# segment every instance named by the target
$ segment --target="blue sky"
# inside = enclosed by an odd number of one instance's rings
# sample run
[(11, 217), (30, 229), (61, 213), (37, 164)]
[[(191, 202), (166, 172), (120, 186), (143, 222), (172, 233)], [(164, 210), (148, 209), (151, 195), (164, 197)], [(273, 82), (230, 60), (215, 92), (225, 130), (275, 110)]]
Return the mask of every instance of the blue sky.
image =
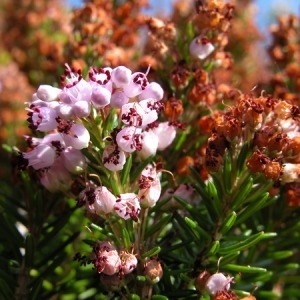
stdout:
[[(263, 33), (267, 30), (268, 25), (274, 22), (275, 16), (279, 13), (293, 13), (299, 15), (300, 13), (300, 0), (256, 0), (257, 10), (258, 10), (257, 17), (257, 23)], [(149, 0), (153, 8), (149, 13), (155, 14), (158, 12), (168, 12), (171, 6), (172, 0)], [(80, 6), (83, 1), (79, 0), (66, 0), (73, 6)], [(244, 1), (240, 0), (238, 1)]]

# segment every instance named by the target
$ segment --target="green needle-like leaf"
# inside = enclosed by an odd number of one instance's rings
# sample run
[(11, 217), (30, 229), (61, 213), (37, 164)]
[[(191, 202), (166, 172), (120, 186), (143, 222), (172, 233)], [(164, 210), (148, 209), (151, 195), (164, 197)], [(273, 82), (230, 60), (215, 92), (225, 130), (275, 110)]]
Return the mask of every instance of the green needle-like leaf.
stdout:
[(229, 254), (230, 252), (234, 252), (243, 250), (251, 247), (258, 243), (263, 237), (264, 236), (264, 232), (260, 232), (258, 233), (253, 235), (247, 238), (240, 242), (236, 242), (231, 245), (227, 246), (223, 246), (221, 245), (219, 252), (222, 255)]
[(223, 235), (229, 231), (235, 223), (237, 216), (237, 215), (233, 210), (226, 218), (222, 224), (218, 232)]
[(148, 257), (151, 257), (156, 255), (161, 251), (161, 247), (157, 246), (148, 251), (142, 254), (142, 258), (144, 259)]

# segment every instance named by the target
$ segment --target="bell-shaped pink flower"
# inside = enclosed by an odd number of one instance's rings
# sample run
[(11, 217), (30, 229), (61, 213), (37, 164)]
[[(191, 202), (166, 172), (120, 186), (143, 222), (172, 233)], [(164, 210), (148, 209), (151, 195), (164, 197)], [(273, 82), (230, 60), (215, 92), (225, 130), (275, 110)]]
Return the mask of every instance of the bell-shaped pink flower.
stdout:
[(60, 100), (65, 103), (74, 103), (81, 100), (81, 101), (85, 101), (90, 102), (91, 97), (92, 93), (92, 89), (89, 83), (85, 80), (81, 78), (77, 80), (74, 80), (72, 84), (67, 84), (63, 89), (59, 96)]
[(29, 152), (23, 153), (23, 157), (28, 160), (28, 165), (31, 166), (36, 170), (49, 167), (53, 164), (56, 156), (56, 153), (54, 148), (46, 144), (38, 144), (34, 149)]
[(122, 170), (124, 165), (126, 161), (125, 153), (120, 149), (116, 146), (112, 145), (107, 145), (109, 146), (106, 146), (103, 152), (102, 161), (105, 167), (110, 170), (113, 171), (117, 171)]
[(73, 105), (64, 103), (60, 103), (58, 107), (56, 107), (56, 109), (58, 116), (62, 119), (67, 120), (72, 118), (75, 114), (73, 111)]
[(90, 210), (95, 213), (99, 215), (103, 213), (106, 214), (110, 213), (110, 212), (114, 211), (114, 207), (117, 198), (105, 187), (103, 186), (95, 189), (94, 193), (95, 195), (95, 200), (93, 204), (89, 206)]
[(76, 117), (81, 118), (83, 118), (89, 116), (91, 109), (91, 107), (90, 102), (88, 102), (84, 100), (78, 100), (80, 101), (76, 101), (72, 106), (72, 111)]
[(129, 253), (126, 251), (122, 251), (120, 254), (121, 263), (119, 273), (122, 276), (131, 273), (136, 267), (138, 262), (136, 256), (133, 254)]
[(118, 91), (117, 89), (112, 95), (110, 101), (110, 106), (114, 108), (123, 108), (121, 107), (129, 102), (129, 98), (127, 97), (123, 91)]
[(138, 195), (137, 195), (133, 193), (127, 193), (123, 194), (120, 194), (117, 199), (114, 208), (117, 214), (122, 218), (126, 220), (130, 218), (131, 218), (136, 221), (138, 220), (138, 215), (140, 211), (140, 206), (139, 199)]
[(130, 126), (143, 127), (147, 126), (147, 125), (156, 121), (158, 117), (158, 113), (162, 110), (162, 106), (161, 102), (153, 99), (146, 99), (148, 100), (143, 100), (139, 102), (133, 102), (126, 104), (122, 106), (121, 115), (122, 122)]
[(158, 138), (156, 134), (152, 131), (144, 131), (143, 133), (142, 131), (141, 138), (142, 148), (138, 153), (139, 157), (143, 159), (145, 159), (152, 155), (155, 155), (157, 151), (158, 143)]
[(94, 265), (95, 268), (98, 273), (102, 273), (108, 275), (112, 275), (118, 272), (121, 264), (121, 260), (114, 246), (110, 243), (105, 241), (103, 242), (97, 241), (94, 247), (93, 246), (93, 251), (91, 254), (91, 261)]
[(141, 93), (139, 96), (139, 100), (145, 100), (150, 98), (153, 99), (157, 100), (161, 100), (163, 97), (164, 92), (162, 88), (159, 84), (155, 82), (150, 82)]
[(40, 181), (43, 186), (48, 190), (52, 192), (57, 191), (61, 191), (68, 190), (70, 187), (72, 179), (69, 172), (64, 166), (59, 156), (55, 161), (53, 165), (49, 168), (44, 170), (41, 174)]
[(158, 127), (154, 127), (148, 131), (152, 131), (158, 138), (158, 150), (163, 150), (169, 146), (172, 143), (176, 136), (176, 130), (174, 126), (169, 124), (169, 122), (163, 122), (158, 124)]
[(207, 37), (201, 35), (193, 39), (190, 45), (189, 49), (192, 56), (195, 56), (202, 60), (209, 56), (215, 49), (215, 48), (211, 42), (209, 41)]
[(142, 149), (141, 138), (141, 129), (133, 126), (127, 126), (129, 127), (124, 127), (116, 136), (116, 141), (118, 145), (123, 151), (128, 152), (130, 153), (135, 151), (136, 150), (140, 150)]
[(112, 70), (111, 77), (113, 84), (115, 88), (123, 88), (129, 84), (131, 80), (131, 76), (132, 72), (131, 70), (123, 66), (118, 66)]
[(147, 79), (146, 74), (139, 72), (135, 73), (134, 72), (131, 76), (130, 83), (123, 88), (125, 94), (130, 98), (136, 97), (137, 96), (145, 89), (148, 84), (148, 80)]
[(118, 272), (121, 264), (121, 260), (116, 250), (110, 250), (108, 251), (105, 250), (97, 252), (93, 252), (91, 256), (91, 260), (94, 265), (95, 268), (98, 273), (102, 273), (108, 275), (112, 275)]
[(79, 174), (81, 173), (85, 170), (87, 165), (86, 158), (81, 152), (81, 151), (71, 147), (68, 147), (62, 151), (61, 156), (60, 156), (65, 167), (68, 171), (75, 174)]
[(89, 77), (90, 81), (89, 82), (93, 89), (95, 85), (100, 85), (105, 88), (111, 92), (112, 92), (112, 82), (111, 78), (112, 68), (108, 67), (98, 69), (91, 67), (89, 71)]
[(88, 147), (88, 146), (90, 139), (90, 135), (88, 130), (81, 124), (72, 124), (70, 131), (67, 133), (63, 133), (63, 137), (66, 144), (67, 145), (79, 150)]
[(54, 130), (58, 125), (58, 123), (56, 119), (58, 116), (56, 110), (50, 107), (45, 106), (41, 107), (36, 107), (32, 105), (30, 109), (32, 111), (28, 113), (29, 118), (27, 119), (30, 123), (30, 128), (43, 132)]
[(141, 206), (145, 208), (149, 207), (153, 207), (159, 199), (161, 194), (161, 186), (158, 174), (157, 173), (155, 168), (150, 165), (149, 164), (142, 172), (139, 178), (139, 190), (138, 195), (140, 198), (140, 202)]

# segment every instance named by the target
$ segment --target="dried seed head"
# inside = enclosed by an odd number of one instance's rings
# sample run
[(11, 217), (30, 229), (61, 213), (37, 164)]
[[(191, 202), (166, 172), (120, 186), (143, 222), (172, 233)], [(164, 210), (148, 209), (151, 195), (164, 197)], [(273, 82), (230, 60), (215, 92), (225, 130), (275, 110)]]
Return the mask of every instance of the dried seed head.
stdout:
[(189, 166), (194, 166), (194, 161), (193, 157), (189, 156), (185, 156), (179, 160), (176, 165), (176, 169), (178, 174), (184, 176), (190, 174)]
[(270, 158), (264, 154), (259, 150), (256, 150), (249, 159), (248, 159), (246, 164), (250, 171), (254, 173), (257, 172), (263, 172), (265, 169), (267, 163), (270, 162)]
[(208, 271), (204, 270), (206, 271), (204, 271), (197, 276), (195, 280), (195, 285), (198, 291), (202, 292), (206, 289), (205, 288), (207, 281), (211, 275)]
[(282, 167), (280, 163), (275, 161), (270, 161), (265, 165), (265, 169), (264, 171), (265, 175), (267, 178), (275, 180), (278, 179), (281, 173)]
[(183, 108), (182, 101), (180, 100), (178, 100), (173, 97), (172, 97), (168, 99), (168, 100), (165, 104), (165, 108), (164, 112), (167, 117), (173, 120), (175, 120), (180, 117), (180, 116), (183, 112)]

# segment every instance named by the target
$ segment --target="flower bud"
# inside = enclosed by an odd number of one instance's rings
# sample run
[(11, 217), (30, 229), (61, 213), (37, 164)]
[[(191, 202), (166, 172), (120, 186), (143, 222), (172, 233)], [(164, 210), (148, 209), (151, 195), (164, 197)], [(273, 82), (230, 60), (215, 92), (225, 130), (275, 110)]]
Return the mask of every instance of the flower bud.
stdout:
[(230, 283), (232, 280), (232, 278), (229, 278), (224, 275), (225, 274), (219, 273), (217, 273), (211, 276), (210, 276), (205, 285), (205, 287), (208, 293), (212, 295), (215, 295), (217, 292), (222, 291), (228, 291), (230, 288)]
[(36, 93), (36, 96), (40, 99), (47, 102), (53, 101), (57, 100), (60, 93), (61, 93), (61, 89), (53, 87), (49, 85), (40, 85)]
[(104, 107), (110, 103), (111, 96), (111, 92), (109, 90), (98, 84), (97, 85), (93, 85), (91, 100), (92, 103), (94, 107), (99, 108), (100, 108)]
[(163, 270), (161, 265), (159, 261), (155, 259), (151, 259), (147, 261), (144, 266), (144, 273), (146, 277), (150, 282), (154, 284), (159, 282), (163, 275)]
[(116, 88), (122, 88), (128, 85), (129, 85), (131, 78), (132, 71), (129, 69), (123, 66), (118, 66), (112, 70), (111, 77), (112, 81)]

